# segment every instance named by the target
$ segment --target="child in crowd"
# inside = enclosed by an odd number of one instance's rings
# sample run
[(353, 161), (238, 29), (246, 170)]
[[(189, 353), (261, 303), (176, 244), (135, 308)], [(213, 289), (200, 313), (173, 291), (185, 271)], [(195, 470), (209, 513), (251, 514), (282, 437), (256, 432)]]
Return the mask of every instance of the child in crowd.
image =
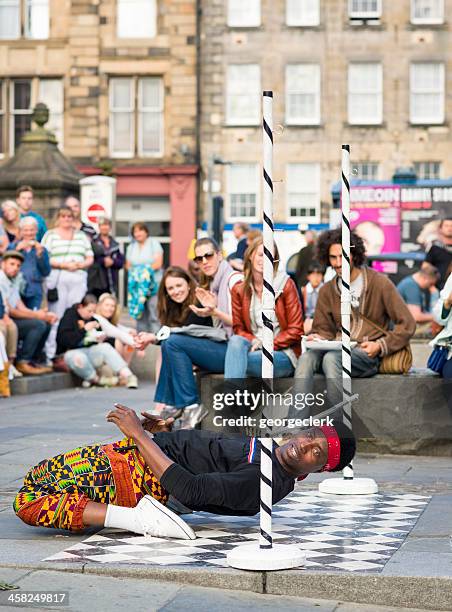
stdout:
[(324, 269), (320, 264), (313, 262), (309, 267), (307, 277), (308, 282), (302, 289), (303, 308), (305, 317), (304, 322), (304, 332), (306, 335), (310, 333), (314, 316), (314, 314), (318, 298), (319, 292), (324, 283)]
[[(96, 311), (97, 300), (94, 295), (88, 294), (79, 303), (75, 304), (66, 310), (59, 324), (57, 334), (57, 354), (64, 355), (64, 360), (70, 370), (82, 379), (82, 386), (89, 387), (93, 385), (106, 386), (115, 386), (119, 383), (123, 383), (129, 388), (137, 388), (138, 384), (137, 378), (131, 371), (127, 364), (117, 351), (109, 343), (104, 341), (106, 337), (99, 337), (92, 333), (99, 329), (99, 324), (93, 317)], [(97, 370), (105, 364), (110, 367), (115, 375), (111, 377), (99, 376)]]

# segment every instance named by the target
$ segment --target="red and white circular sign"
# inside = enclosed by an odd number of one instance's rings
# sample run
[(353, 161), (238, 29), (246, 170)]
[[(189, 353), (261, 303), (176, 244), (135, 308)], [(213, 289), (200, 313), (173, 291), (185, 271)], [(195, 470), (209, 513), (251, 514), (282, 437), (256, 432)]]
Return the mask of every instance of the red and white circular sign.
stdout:
[(98, 218), (104, 216), (106, 216), (106, 211), (103, 205), (97, 203), (93, 203), (88, 207), (87, 212), (87, 216), (89, 221), (93, 223), (97, 224)]

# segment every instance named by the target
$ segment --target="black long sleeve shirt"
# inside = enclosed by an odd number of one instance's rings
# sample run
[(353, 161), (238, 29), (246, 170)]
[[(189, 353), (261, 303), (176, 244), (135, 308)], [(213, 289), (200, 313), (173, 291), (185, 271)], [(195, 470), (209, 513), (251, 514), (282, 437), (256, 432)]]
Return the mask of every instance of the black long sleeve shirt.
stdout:
[[(64, 354), (66, 351), (82, 347), (84, 338), (86, 334), (85, 329), (80, 329), (78, 322), (82, 319), (77, 310), (77, 305), (74, 305), (66, 310), (58, 326), (57, 335), (57, 346), (56, 353), (57, 355)], [(86, 324), (88, 321), (84, 321)]]
[[(164, 488), (178, 500), (192, 510), (204, 511), (225, 515), (252, 516), (260, 510), (260, 444), (257, 439), (244, 436), (234, 436), (194, 430), (183, 430), (172, 433), (163, 432), (155, 434), (154, 441), (165, 454), (175, 462), (165, 471), (160, 480)], [(273, 454), (273, 503), (277, 503), (293, 490), (295, 481), (294, 477), (287, 473)]]

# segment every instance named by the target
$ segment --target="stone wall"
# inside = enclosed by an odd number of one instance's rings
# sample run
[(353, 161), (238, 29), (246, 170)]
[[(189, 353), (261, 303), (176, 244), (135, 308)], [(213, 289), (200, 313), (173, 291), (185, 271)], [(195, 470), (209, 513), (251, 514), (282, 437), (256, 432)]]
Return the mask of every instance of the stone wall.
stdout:
[[(228, 127), (225, 123), (225, 69), (229, 63), (257, 63), (261, 65), (262, 89), (274, 90), (274, 124), (284, 126), (284, 131), (275, 138), (274, 180), (285, 181), (286, 164), (290, 162), (321, 162), (321, 198), (325, 220), (329, 201), (331, 184), (340, 178), (340, 147), (343, 142), (351, 143), (352, 160), (379, 162), (381, 179), (390, 179), (396, 167), (410, 165), (416, 161), (441, 161), (444, 179), (452, 175), (452, 161), (449, 154), (450, 130), (448, 119), (452, 113), (452, 99), (449, 92), (452, 62), (451, 27), (448, 17), (452, 9), (452, 0), (445, 0), (445, 24), (435, 26), (415, 26), (410, 23), (410, 4), (408, 0), (401, 2), (383, 1), (383, 13), (379, 25), (358, 26), (350, 24), (347, 13), (347, 0), (328, 1), (320, 0), (320, 26), (310, 28), (288, 27), (285, 23), (285, 0), (261, 0), (262, 25), (255, 28), (228, 28), (226, 20), (226, 3), (222, 0), (204, 0), (202, 28), (202, 164), (205, 177), (209, 155), (216, 154), (228, 161), (243, 162), (261, 162), (261, 127), (246, 128)], [(444, 61), (446, 76), (446, 123), (439, 126), (412, 126), (409, 122), (409, 69), (410, 61)], [(350, 126), (347, 117), (347, 66), (350, 61), (382, 62), (383, 68), (383, 123), (375, 127)], [(304, 62), (321, 64), (321, 124), (315, 127), (285, 126), (285, 65)], [(287, 221), (285, 182), (277, 182), (275, 186), (275, 220), (283, 222)], [(215, 174), (225, 193), (227, 168), (216, 166)]]
[[(48, 40), (0, 40), (0, 78), (41, 77), (47, 76), (64, 79), (64, 153), (78, 163), (92, 164), (109, 157), (108, 128), (109, 109), (108, 92), (109, 78), (117, 76), (162, 76), (164, 83), (165, 99), (164, 122), (164, 156), (156, 158), (136, 158), (126, 161), (131, 164), (144, 163), (168, 165), (194, 162), (196, 153), (196, 0), (158, 0), (157, 36), (151, 39), (121, 39), (116, 36), (116, 0), (50, 0), (50, 35)], [(184, 156), (180, 149), (183, 144), (188, 153)]]

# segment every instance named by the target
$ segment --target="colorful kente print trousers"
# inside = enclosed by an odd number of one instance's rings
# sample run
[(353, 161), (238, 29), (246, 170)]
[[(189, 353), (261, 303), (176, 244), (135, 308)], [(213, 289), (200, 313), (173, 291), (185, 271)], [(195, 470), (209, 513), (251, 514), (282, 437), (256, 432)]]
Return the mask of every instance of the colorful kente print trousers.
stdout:
[(89, 501), (128, 507), (134, 507), (144, 495), (150, 495), (162, 503), (167, 501), (168, 495), (159, 482), (145, 464), (132, 439), (126, 438), (112, 444), (81, 447), (41, 462), (30, 470), (24, 480), (24, 484), (16, 496), (13, 506), (16, 513), (25, 523), (35, 526), (51, 527), (76, 531), (83, 529), (83, 511)]

